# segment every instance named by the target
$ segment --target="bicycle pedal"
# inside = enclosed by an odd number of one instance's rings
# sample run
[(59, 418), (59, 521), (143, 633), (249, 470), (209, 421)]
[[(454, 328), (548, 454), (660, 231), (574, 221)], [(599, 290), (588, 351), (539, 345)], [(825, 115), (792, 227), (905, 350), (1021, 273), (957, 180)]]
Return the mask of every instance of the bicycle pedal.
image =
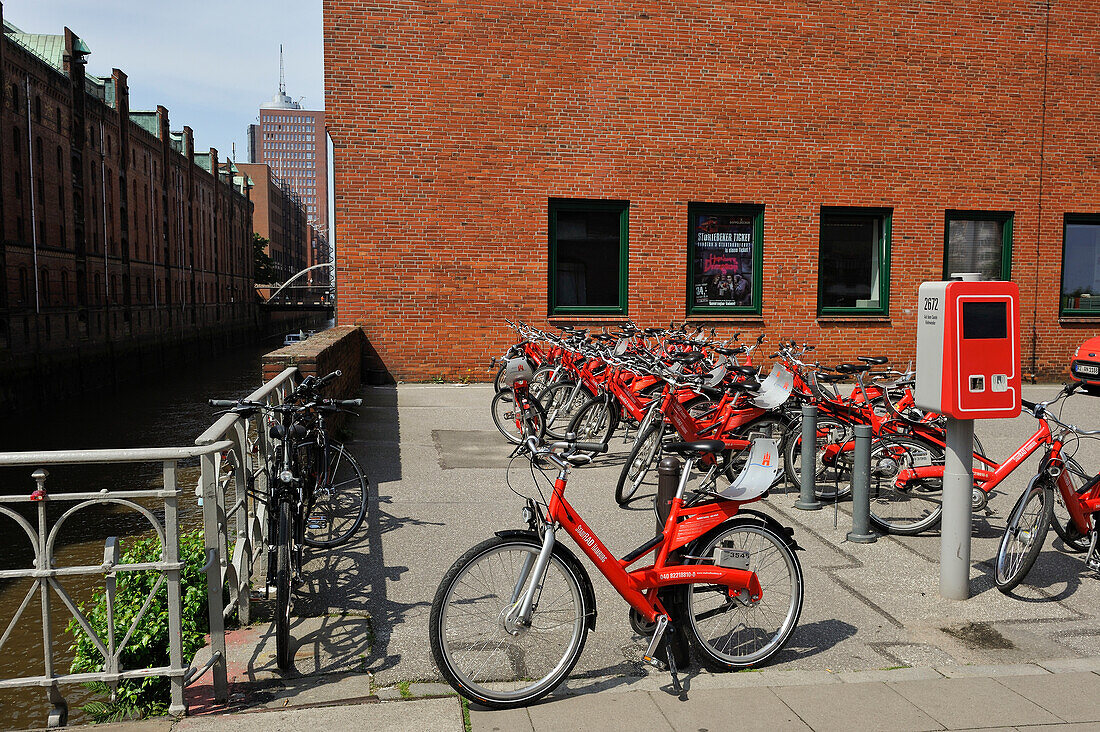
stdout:
[(308, 530), (317, 531), (325, 530), (328, 526), (328, 519), (322, 516), (312, 516), (307, 519), (306, 524)]
[(664, 671), (668, 669), (667, 664), (659, 659), (646, 654), (647, 655), (643, 655), (643, 662), (660, 671)]

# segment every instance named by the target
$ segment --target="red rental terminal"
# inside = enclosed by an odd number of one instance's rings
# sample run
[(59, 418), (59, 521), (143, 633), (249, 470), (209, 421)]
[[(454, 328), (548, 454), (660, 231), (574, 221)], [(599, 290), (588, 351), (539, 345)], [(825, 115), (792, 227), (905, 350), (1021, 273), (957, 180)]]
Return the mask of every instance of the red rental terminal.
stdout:
[(946, 281), (920, 284), (918, 301), (916, 402), (919, 407), (964, 420), (1016, 417), (1021, 410), (1019, 287), (1013, 282)]
[(963, 281), (926, 282), (919, 286), (917, 333), (917, 366), (915, 400), (920, 408), (947, 415), (945, 464), (943, 482), (941, 530), (940, 589), (942, 597), (958, 600), (968, 599), (971, 547), (973, 470), (972, 466), (974, 419), (1017, 417), (1021, 410), (1019, 289), (1013, 282), (975, 281), (979, 275), (966, 274)]

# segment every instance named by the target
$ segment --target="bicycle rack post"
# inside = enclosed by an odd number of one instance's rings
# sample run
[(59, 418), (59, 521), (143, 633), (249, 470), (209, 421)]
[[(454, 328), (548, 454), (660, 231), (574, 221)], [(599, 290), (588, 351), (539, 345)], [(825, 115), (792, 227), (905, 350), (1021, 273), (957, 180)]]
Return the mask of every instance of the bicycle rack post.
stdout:
[(815, 493), (817, 472), (816, 455), (817, 406), (805, 404), (802, 407), (802, 427), (800, 491), (800, 499), (794, 503), (794, 507), (802, 510), (820, 510), (824, 505), (817, 499)]
[(974, 420), (949, 418), (947, 423), (945, 468), (943, 482), (943, 503), (941, 525), (941, 553), (940, 594), (946, 599), (965, 600), (969, 598), (969, 582), (971, 547), (973, 474), (972, 469)]
[(870, 425), (857, 425), (853, 428), (855, 433), (854, 446), (854, 461), (852, 479), (853, 506), (852, 511), (852, 531), (847, 534), (847, 540), (857, 543), (872, 543), (877, 541), (877, 536), (869, 530), (870, 450), (872, 429)]

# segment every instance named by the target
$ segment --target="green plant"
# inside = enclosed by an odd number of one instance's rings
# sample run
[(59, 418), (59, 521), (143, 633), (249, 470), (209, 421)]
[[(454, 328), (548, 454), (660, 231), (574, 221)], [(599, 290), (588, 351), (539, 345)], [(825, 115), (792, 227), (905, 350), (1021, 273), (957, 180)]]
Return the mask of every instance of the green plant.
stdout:
[[(205, 645), (205, 635), (208, 629), (208, 607), (205, 574), (201, 571), (206, 559), (202, 530), (197, 530), (180, 535), (183, 658), (190, 658)], [(113, 697), (103, 701), (96, 700), (83, 706), (83, 710), (95, 723), (167, 714), (170, 697), (170, 683), (168, 677), (147, 677), (120, 681)], [(166, 581), (157, 592), (120, 655), (120, 668), (126, 670), (169, 665), (169, 615)], [(114, 605), (114, 631), (117, 644), (122, 642), (153, 588), (160, 573), (153, 570), (118, 573)], [(104, 670), (104, 659), (93, 642), (73, 618), (66, 631), (74, 637), (71, 673), (86, 673)], [(121, 555), (120, 564), (155, 562), (163, 558), (158, 536), (128, 539)], [(107, 605), (105, 589), (97, 589), (88, 604), (80, 606), (98, 637), (107, 645)], [(86, 686), (99, 693), (110, 694), (110, 688), (104, 683), (92, 682)]]

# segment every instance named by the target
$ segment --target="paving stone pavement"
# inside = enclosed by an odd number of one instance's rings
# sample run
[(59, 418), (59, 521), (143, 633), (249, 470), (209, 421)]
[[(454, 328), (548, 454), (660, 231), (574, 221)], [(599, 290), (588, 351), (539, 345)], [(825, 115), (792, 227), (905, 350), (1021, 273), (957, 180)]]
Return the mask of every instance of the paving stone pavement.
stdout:
[[(1083, 566), (1082, 556), (1066, 553), (1052, 534), (1027, 580), (1011, 598), (994, 589), (991, 566), (1008, 511), (1035, 469), (1034, 457), (998, 488), (986, 511), (975, 517), (970, 601), (946, 601), (938, 595), (939, 536), (883, 537), (868, 546), (846, 542), (851, 519), (845, 502), (813, 513), (794, 509), (795, 493), (778, 490), (755, 506), (794, 528), (805, 576), (806, 595), (801, 620), (787, 647), (760, 672), (721, 674), (689, 670), (686, 701), (668, 695), (668, 677), (639, 663), (645, 640), (633, 634), (626, 620), (626, 605), (592, 567), (599, 617), (575, 672), (546, 702), (521, 712), (471, 712), (473, 729), (552, 729), (589, 723), (596, 729), (623, 729), (642, 719), (657, 728), (718, 730), (759, 726), (796, 729), (832, 729), (844, 724), (886, 729), (961, 729), (964, 723), (983, 728), (1073, 723), (1094, 726), (1100, 719), (1090, 705), (1100, 644), (1095, 608), (1100, 607), (1100, 584)], [(353, 545), (313, 557), (295, 606), (299, 614), (297, 671), (305, 677), (339, 670), (346, 696), (406, 697), (415, 688), (445, 691), (428, 649), (427, 624), (432, 596), (445, 570), (464, 550), (498, 530), (519, 527), (522, 503), (505, 481), (508, 448), (489, 419), (490, 386), (404, 385), (364, 388), (362, 417), (352, 423), (350, 444), (377, 484), (366, 531)], [(615, 554), (624, 554), (653, 535), (652, 485), (625, 510), (614, 504), (613, 488), (630, 443), (615, 439), (610, 454), (572, 474), (568, 497)], [(988, 454), (1003, 460), (1033, 432), (1036, 420), (1025, 416), (977, 425)], [(280, 680), (262, 642), (242, 667), (240, 678), (260, 683)], [(1090, 425), (1097, 401), (1078, 396), (1063, 411), (1063, 420)], [(309, 694), (290, 691), (297, 682), (291, 677), (264, 704), (308, 703)], [(532, 489), (528, 464), (520, 458), (507, 476), (520, 492)], [(1078, 461), (1094, 470), (1100, 467), (1100, 450), (1088, 441), (1076, 447)], [(1028, 386), (1024, 398), (1047, 399), (1058, 387)], [(418, 705), (419, 701), (394, 701), (376, 705)]]

